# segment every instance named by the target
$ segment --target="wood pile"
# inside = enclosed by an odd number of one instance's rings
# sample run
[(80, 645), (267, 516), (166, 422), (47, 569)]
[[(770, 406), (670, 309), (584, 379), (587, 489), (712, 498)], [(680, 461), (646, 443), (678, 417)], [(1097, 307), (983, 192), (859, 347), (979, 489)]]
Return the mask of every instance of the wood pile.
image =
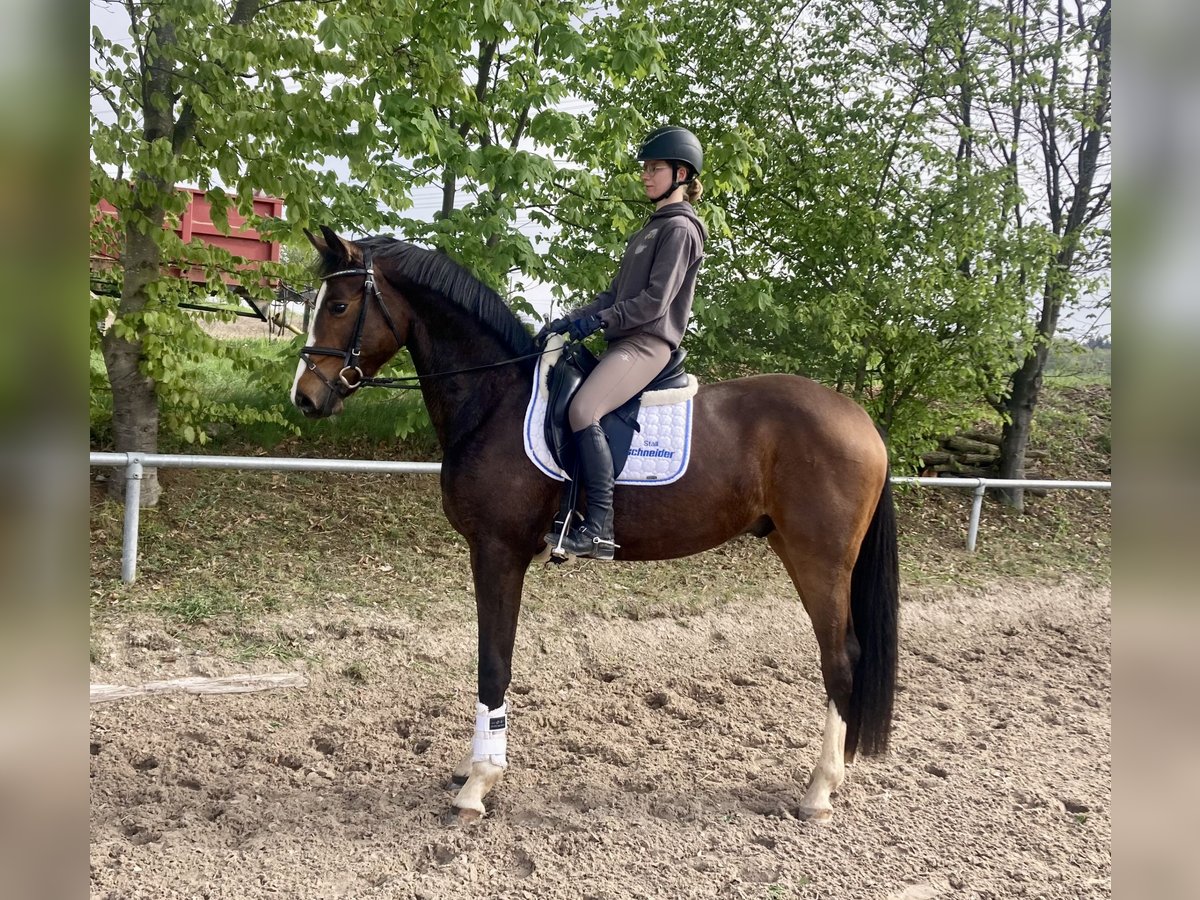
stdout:
[[(941, 439), (937, 450), (923, 455), (921, 475), (927, 477), (980, 477), (995, 478), (1000, 477), (998, 467), (1001, 436), (981, 431), (967, 431)], [(1038, 479), (1045, 477), (1030, 465), (1046, 457), (1046, 450), (1027, 449), (1025, 478)]]

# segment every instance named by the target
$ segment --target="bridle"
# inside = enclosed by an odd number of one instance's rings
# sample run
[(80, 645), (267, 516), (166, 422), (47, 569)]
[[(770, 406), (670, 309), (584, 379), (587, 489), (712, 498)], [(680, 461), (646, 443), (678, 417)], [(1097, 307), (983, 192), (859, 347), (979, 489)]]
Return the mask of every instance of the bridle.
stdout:
[[(396, 340), (399, 348), (405, 345), (375, 283), (372, 265), (372, 250), (364, 247), (362, 267), (339, 270), (323, 276), (322, 283), (334, 278), (349, 276), (364, 276), (362, 299), (351, 339), (346, 349), (307, 345), (300, 350), (301, 358), (312, 372), (335, 394), (346, 396), (368, 382), (360, 366), (362, 335), (368, 307), (372, 299), (377, 301), (380, 312)], [(341, 357), (343, 365), (336, 378), (336, 384), (324, 375), (314, 362), (313, 356)]]
[[(542, 356), (549, 351), (542, 347), (538, 352), (519, 356), (498, 362), (451, 371), (392, 378), (366, 378), (360, 366), (362, 334), (368, 305), (373, 297), (376, 301), (383, 317), (396, 340), (398, 347), (403, 347), (404, 343), (375, 283), (372, 266), (372, 251), (364, 246), (362, 267), (339, 270), (322, 277), (322, 282), (345, 276), (364, 276), (362, 301), (349, 345), (345, 350), (311, 345), (301, 348), (300, 356), (307, 366), (326, 386), (332, 394), (344, 397), (364, 386), (375, 386), (399, 389), (417, 389), (421, 380), (488, 370)], [(314, 356), (341, 357), (343, 366), (334, 382), (325, 376), (313, 360)]]

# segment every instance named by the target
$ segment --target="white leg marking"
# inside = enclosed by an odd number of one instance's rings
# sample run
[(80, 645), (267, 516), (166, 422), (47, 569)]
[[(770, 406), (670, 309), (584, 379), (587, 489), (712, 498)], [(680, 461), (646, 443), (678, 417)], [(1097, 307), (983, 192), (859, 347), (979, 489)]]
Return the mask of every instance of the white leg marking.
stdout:
[(844, 753), (846, 726), (831, 699), (828, 705), (826, 722), (820, 757), (810, 779), (809, 786), (800, 804), (800, 814), (807, 819), (826, 820), (832, 816), (831, 794), (841, 786), (845, 776)]
[[(310, 320), (309, 331), (306, 346), (315, 346), (315, 328), (317, 319), (326, 291), (327, 284), (323, 282), (320, 287), (315, 299), (314, 308)], [(297, 402), (297, 394), (299, 382), (304, 372), (307, 368), (307, 362), (302, 358), (298, 363), (290, 397), (295, 406)]]

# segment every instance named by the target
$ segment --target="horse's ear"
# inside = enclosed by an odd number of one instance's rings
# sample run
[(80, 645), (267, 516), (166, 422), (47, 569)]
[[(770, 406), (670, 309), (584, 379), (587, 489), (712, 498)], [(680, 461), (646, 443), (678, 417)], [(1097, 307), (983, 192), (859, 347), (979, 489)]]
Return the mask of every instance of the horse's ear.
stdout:
[(330, 251), (328, 245), (322, 237), (315, 235), (305, 227), (303, 232), (315, 249), (323, 256), (328, 255)]
[(324, 225), (320, 225), (321, 230), (327, 249), (325, 253), (344, 264), (351, 264), (357, 261), (360, 257), (353, 244), (340, 236), (332, 229)]
[(325, 261), (334, 266), (344, 266), (353, 262), (357, 258), (352, 244), (339, 236), (336, 232), (327, 226), (320, 225), (321, 235), (317, 235), (305, 228), (303, 232), (313, 246), (321, 255)]

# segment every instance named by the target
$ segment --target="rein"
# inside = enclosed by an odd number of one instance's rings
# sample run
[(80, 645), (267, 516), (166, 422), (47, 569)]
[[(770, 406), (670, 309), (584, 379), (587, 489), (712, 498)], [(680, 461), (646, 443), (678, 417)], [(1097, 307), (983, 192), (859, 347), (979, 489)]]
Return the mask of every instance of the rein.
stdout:
[[(544, 349), (537, 352), (523, 355), (493, 363), (455, 370), (422, 375), (404, 376), (389, 378), (363, 378), (357, 383), (361, 386), (374, 386), (395, 389), (419, 389), (422, 380), (475, 372), (496, 368), (543, 356), (548, 350)], [(404, 382), (418, 382), (412, 385)]]
[(374, 280), (371, 249), (364, 249), (363, 267), (335, 271), (323, 277), (323, 282), (333, 278), (354, 275), (364, 276), (363, 296), (350, 346), (345, 350), (318, 346), (305, 346), (299, 353), (310, 369), (332, 392), (339, 393), (337, 386), (322, 373), (311, 356), (331, 356), (343, 358), (343, 367), (336, 378), (345, 390), (352, 392), (363, 386), (374, 386), (395, 389), (419, 389), (422, 380), (444, 377), (492, 369), (539, 357), (547, 353), (547, 349), (494, 363), (423, 375), (382, 378), (366, 377), (359, 366), (362, 334), (367, 308), (371, 299), (375, 299), (388, 326), (400, 347), (404, 345)]

